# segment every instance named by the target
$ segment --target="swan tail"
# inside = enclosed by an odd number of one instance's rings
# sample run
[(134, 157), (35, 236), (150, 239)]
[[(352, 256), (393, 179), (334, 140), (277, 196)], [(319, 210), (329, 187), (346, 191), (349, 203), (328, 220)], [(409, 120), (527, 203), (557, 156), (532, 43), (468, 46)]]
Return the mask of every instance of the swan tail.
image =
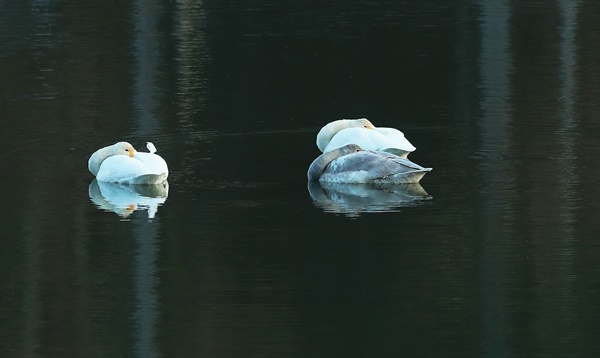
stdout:
[(417, 184), (424, 176), (428, 172), (432, 170), (432, 168), (425, 168), (401, 173), (390, 175), (385, 177), (374, 179), (372, 182), (376, 184)]
[(147, 174), (141, 175), (131, 178), (121, 181), (127, 184), (146, 185), (150, 185), (161, 184), (167, 180), (167, 174), (163, 173), (164, 174)]

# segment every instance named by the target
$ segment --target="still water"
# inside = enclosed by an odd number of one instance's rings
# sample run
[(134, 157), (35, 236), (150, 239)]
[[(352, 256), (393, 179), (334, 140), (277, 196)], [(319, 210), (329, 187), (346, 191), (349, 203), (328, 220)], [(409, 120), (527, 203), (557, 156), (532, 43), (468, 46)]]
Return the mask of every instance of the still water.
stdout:
[[(600, 7), (596, 1), (380, 1), (350, 5), (344, 1), (153, 1), (87, 2), (7, 0), (0, 2), (0, 181), (0, 356), (5, 357), (450, 357), (600, 357), (600, 208), (598, 156), (600, 152)], [(319, 128), (333, 119), (367, 117), (377, 125), (399, 128), (418, 149), (409, 158), (432, 169), (418, 185), (382, 190), (307, 186), (306, 168), (319, 153), (314, 141)], [(151, 140), (170, 166), (169, 183), (165, 187), (137, 189), (97, 183), (87, 169), (88, 156), (98, 148), (125, 139), (141, 150)]]

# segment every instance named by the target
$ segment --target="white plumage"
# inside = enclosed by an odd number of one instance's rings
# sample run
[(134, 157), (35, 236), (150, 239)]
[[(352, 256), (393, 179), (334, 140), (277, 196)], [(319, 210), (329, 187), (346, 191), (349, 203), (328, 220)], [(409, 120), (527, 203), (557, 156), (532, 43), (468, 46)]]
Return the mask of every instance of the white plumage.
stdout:
[(136, 151), (131, 144), (124, 142), (117, 142), (119, 143), (99, 149), (91, 156), (88, 162), (88, 168), (98, 181), (129, 184), (156, 184), (163, 183), (167, 178), (169, 173), (167, 164), (163, 158), (156, 154), (156, 148), (152, 143), (148, 142), (147, 147), (150, 151), (150, 153)]
[(405, 137), (402, 132), (394, 128), (376, 127), (366, 118), (358, 119), (344, 119), (334, 121), (324, 126), (319, 132), (317, 136), (317, 146), (324, 153), (349, 144), (358, 144), (363, 150), (382, 151), (390, 152), (397, 155), (406, 158), (408, 154), (416, 149)]

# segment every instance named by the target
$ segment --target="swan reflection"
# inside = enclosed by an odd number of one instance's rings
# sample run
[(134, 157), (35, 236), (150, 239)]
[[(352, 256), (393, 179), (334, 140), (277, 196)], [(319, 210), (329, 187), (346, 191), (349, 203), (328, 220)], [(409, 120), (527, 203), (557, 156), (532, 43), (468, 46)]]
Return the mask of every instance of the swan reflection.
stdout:
[(315, 206), (322, 208), (326, 212), (341, 213), (350, 216), (356, 216), (363, 212), (388, 212), (397, 210), (402, 207), (418, 205), (432, 197), (422, 188), (421, 184), (407, 184), (383, 185), (327, 183), (328, 182), (308, 181), (308, 188), (310, 195), (314, 202)]
[(89, 195), (92, 201), (98, 208), (116, 213), (123, 218), (126, 218), (137, 210), (148, 210), (148, 218), (154, 218), (159, 206), (165, 203), (168, 193), (168, 182), (152, 185), (131, 185), (105, 182), (94, 180), (89, 184)]

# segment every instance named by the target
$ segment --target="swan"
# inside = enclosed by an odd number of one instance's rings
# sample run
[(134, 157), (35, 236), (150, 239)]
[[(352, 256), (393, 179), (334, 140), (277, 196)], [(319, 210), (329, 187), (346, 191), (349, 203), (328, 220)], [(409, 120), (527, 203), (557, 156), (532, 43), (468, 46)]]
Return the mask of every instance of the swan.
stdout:
[(364, 150), (356, 144), (349, 144), (321, 154), (312, 162), (307, 172), (308, 180), (324, 182), (358, 184), (411, 184), (418, 183), (424, 175), (433, 169), (423, 167), (414, 163), (407, 159), (388, 152)]
[(317, 136), (317, 147), (324, 153), (348, 144), (356, 144), (365, 150), (384, 151), (392, 153), (404, 158), (406, 158), (408, 154), (416, 149), (405, 137), (402, 132), (394, 128), (376, 127), (366, 118), (361, 118), (357, 119), (343, 119), (334, 121), (324, 126), (319, 132)]
[(157, 148), (150, 142), (146, 143), (149, 153), (136, 151), (132, 145), (126, 142), (120, 142), (100, 149), (93, 153), (88, 162), (88, 170), (95, 176), (98, 181), (107, 182), (129, 184), (157, 184), (162, 183), (168, 178), (168, 167), (164, 159), (155, 153)]

